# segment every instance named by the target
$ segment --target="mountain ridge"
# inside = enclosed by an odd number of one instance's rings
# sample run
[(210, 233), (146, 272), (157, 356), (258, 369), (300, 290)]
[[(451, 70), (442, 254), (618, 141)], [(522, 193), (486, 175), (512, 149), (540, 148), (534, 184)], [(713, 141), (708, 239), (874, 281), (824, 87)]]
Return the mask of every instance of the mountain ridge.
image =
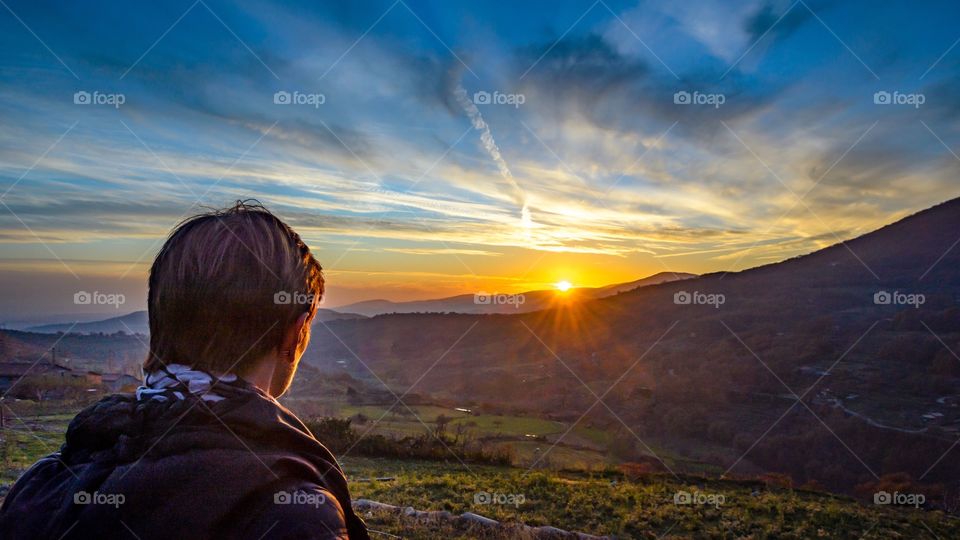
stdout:
[[(940, 459), (960, 436), (960, 369), (955, 354), (960, 348), (960, 199), (951, 199), (855, 237), (797, 257), (736, 272), (716, 272), (693, 279), (651, 285), (609, 297), (527, 313), (486, 315), (396, 314), (355, 321), (335, 321), (325, 328), (337, 338), (317, 333), (305, 359), (324, 370), (346, 370), (359, 377), (375, 375), (393, 388), (453, 400), (465, 407), (510, 407), (562, 421), (623, 425), (639, 437), (652, 437), (674, 452), (691, 452), (720, 466), (785, 472), (800, 482), (816, 480), (844, 492), (873, 479), (873, 474), (905, 473), (930, 482), (960, 477), (958, 460)], [(914, 304), (898, 301), (895, 296), (924, 298)], [(606, 407), (596, 406), (599, 395)]]
[[(481, 292), (474, 294), (462, 294), (442, 298), (399, 302), (382, 299), (376, 299), (357, 302), (334, 308), (361, 314), (369, 317), (393, 313), (463, 313), (467, 314), (516, 313), (524, 313), (548, 308), (558, 302), (557, 290), (535, 290), (514, 294), (504, 294)], [(619, 294), (634, 289), (666, 282), (696, 278), (695, 274), (679, 272), (661, 272), (628, 282), (611, 284), (599, 287), (579, 287), (570, 289), (565, 296), (569, 300), (591, 300)], [(494, 298), (498, 296), (512, 298), (508, 303), (498, 304)]]
[[(120, 316), (99, 320), (81, 323), (55, 323), (24, 328), (24, 332), (45, 333), (51, 333), (66, 332), (88, 334), (95, 333), (104, 333), (108, 334), (119, 332), (138, 334), (149, 334), (149, 328), (147, 311), (139, 310)], [(361, 314), (347, 313), (321, 308), (318, 312), (316, 320), (325, 322), (342, 319), (359, 318), (364, 318)]]

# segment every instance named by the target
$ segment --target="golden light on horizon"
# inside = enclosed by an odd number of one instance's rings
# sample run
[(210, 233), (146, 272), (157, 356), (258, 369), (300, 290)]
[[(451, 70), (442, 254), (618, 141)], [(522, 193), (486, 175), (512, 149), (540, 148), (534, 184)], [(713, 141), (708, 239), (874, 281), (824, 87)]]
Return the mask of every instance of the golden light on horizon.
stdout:
[(565, 280), (557, 282), (554, 286), (560, 291), (563, 292), (567, 292), (572, 288), (572, 284), (568, 281)]

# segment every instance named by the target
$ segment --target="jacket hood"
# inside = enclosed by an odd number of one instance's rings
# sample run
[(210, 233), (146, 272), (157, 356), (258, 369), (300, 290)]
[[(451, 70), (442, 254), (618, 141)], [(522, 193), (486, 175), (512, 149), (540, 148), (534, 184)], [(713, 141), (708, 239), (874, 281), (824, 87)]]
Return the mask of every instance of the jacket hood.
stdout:
[(264, 514), (275, 511), (292, 512), (294, 508), (269, 506), (250, 511), (251, 501), (271, 500), (271, 494), (283, 489), (324, 489), (337, 500), (350, 538), (368, 538), (364, 524), (353, 512), (346, 480), (338, 462), (295, 415), (259, 389), (240, 379), (217, 385), (217, 394), (225, 398), (211, 403), (189, 393), (184, 399), (137, 399), (132, 393), (109, 396), (81, 411), (69, 425), (61, 451), (42, 460), (25, 473), (9, 493), (0, 516), (0, 537), (13, 519), (13, 527), (20, 532), (28, 527), (42, 532), (33, 537), (56, 537), (77, 523), (101, 523), (100, 508), (73, 504), (72, 494), (79, 492), (125, 493), (129, 503), (119, 510), (124, 519), (136, 519), (146, 527), (154, 521), (153, 514), (162, 514), (162, 519), (201, 524), (194, 537), (220, 537), (224, 522), (233, 530), (249, 529)]
[[(295, 452), (318, 458), (327, 466), (343, 474), (333, 455), (315, 439), (304, 424), (292, 413), (275, 400), (254, 386), (239, 380), (234, 383), (219, 385), (217, 391), (227, 399), (217, 402), (207, 402), (192, 396), (183, 400), (137, 400), (133, 394), (118, 394), (107, 397), (80, 412), (69, 425), (60, 458), (69, 465), (92, 461), (111, 461), (119, 465), (135, 461), (149, 454), (153, 459), (176, 454), (191, 448), (214, 448), (247, 444), (269, 451)], [(232, 444), (223, 432), (235, 434)], [(207, 440), (197, 440), (207, 434)]]

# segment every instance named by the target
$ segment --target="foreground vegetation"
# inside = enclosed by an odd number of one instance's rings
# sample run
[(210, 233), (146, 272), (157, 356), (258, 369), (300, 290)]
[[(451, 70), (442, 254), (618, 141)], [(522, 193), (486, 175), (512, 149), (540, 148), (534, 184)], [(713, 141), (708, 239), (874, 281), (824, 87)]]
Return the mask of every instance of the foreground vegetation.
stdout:
[[(538, 469), (482, 463), (483, 456), (465, 456), (463, 461), (445, 451), (429, 460), (349, 456), (341, 459), (354, 497), (424, 511), (472, 512), (502, 522), (498, 528), (469, 527), (458, 521), (415, 518), (396, 511), (364, 511), (369, 527), (379, 532), (410, 538), (524, 538), (521, 525), (541, 526), (548, 525), (571, 531), (626, 538), (960, 538), (960, 521), (939, 511), (867, 504), (849, 498), (816, 491), (791, 489), (774, 476), (763, 480), (730, 480), (656, 472), (640, 466), (599, 466), (593, 469)], [(71, 412), (61, 406), (52, 408), (21, 401), (16, 416), (7, 415), (5, 428), (0, 431), (0, 495), (31, 462), (60, 446)]]
[[(818, 492), (785, 489), (763, 481), (720, 480), (655, 473), (634, 475), (624, 471), (528, 471), (518, 468), (358, 458), (348, 458), (343, 465), (350, 478), (353, 496), (421, 510), (447, 510), (453, 513), (473, 512), (504, 522), (520, 522), (530, 525), (550, 525), (573, 531), (629, 538), (940, 538), (960, 538), (960, 522), (941, 513), (910, 509), (865, 506), (852, 499)], [(460, 530), (450, 526), (380, 512), (367, 516), (371, 527), (392, 534), (422, 538), (471, 538), (477, 532)], [(676, 504), (677, 493), (690, 493), (695, 504)], [(387, 476), (393, 480), (375, 480)]]

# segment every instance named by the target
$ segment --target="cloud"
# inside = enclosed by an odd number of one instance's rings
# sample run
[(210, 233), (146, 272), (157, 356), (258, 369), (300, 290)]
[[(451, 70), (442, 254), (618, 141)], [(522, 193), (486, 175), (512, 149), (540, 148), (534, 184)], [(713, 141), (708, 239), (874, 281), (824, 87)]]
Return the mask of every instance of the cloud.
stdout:
[[(218, 206), (239, 198), (258, 197), (295, 225), (316, 248), (411, 258), (435, 255), (532, 264), (546, 252), (589, 257), (593, 265), (637, 272), (637, 257), (652, 254), (708, 271), (796, 254), (952, 197), (960, 137), (956, 76), (960, 71), (960, 55), (944, 54), (956, 39), (950, 2), (906, 8), (891, 4), (807, 1), (829, 30), (804, 5), (782, 0), (748, 0), (730, 3), (646, 1), (611, 15), (599, 5), (564, 35), (579, 13), (545, 13), (517, 6), (524, 19), (505, 28), (502, 14), (472, 5), (455, 15), (414, 5), (424, 24), (399, 4), (374, 26), (392, 2), (360, 7), (309, 4), (278, 6), (266, 1), (211, 6), (237, 35), (233, 35), (199, 4), (120, 80), (121, 76), (188, 7), (117, 5), (99, 11), (77, 6), (50, 13), (28, 3), (14, 7), (81, 78), (75, 79), (10, 17), (0, 19), (0, 44), (8, 51), (9, 67), (0, 74), (0, 114), (6, 120), (0, 138), (0, 190), (18, 183), (3, 200), (17, 216), (0, 208), (0, 240), (7, 260), (51, 257), (37, 237), (62, 257), (133, 261), (164, 236), (175, 221), (201, 204)], [(126, 92), (128, 101), (120, 110), (75, 106), (70, 97), (79, 89)], [(876, 107), (870, 98), (880, 89), (925, 92), (928, 102), (920, 108)], [(522, 107), (476, 106), (469, 98), (478, 90), (525, 94)], [(321, 107), (278, 106), (271, 99), (277, 90), (324, 93)], [(724, 94), (722, 107), (682, 106), (672, 101), (677, 91)], [(805, 200), (814, 216), (794, 199), (819, 180)], [(875, 80), (846, 46), (882, 77)], [(55, 146), (50, 146), (75, 121), (77, 126)], [(537, 29), (556, 27), (560, 29), (547, 37)]]
[(749, 45), (759, 42), (763, 39), (773, 42), (786, 39), (809, 21), (814, 20), (812, 11), (820, 14), (830, 8), (834, 2), (823, 0), (807, 0), (806, 7), (803, 3), (793, 0), (765, 0), (759, 4), (753, 12), (747, 16), (743, 23), (743, 27), (748, 36)]

